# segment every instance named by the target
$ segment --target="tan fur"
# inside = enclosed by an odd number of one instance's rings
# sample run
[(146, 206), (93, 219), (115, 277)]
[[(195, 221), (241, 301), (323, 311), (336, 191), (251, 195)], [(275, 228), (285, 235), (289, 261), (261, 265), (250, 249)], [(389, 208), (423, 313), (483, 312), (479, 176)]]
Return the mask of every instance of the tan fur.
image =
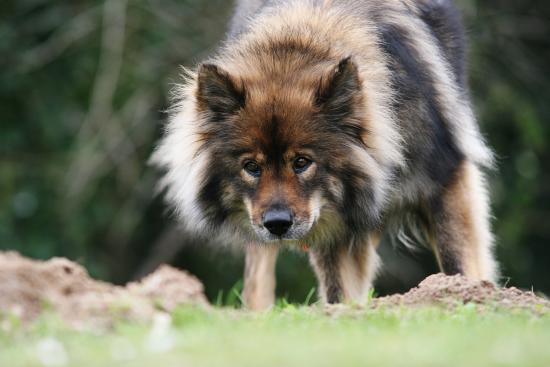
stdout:
[(317, 292), (318, 296), (323, 303), (327, 303), (326, 294), (327, 296), (327, 285), (328, 275), (323, 268), (321, 261), (321, 258), (317, 252), (317, 249), (314, 249), (308, 253), (309, 257), (310, 264), (317, 278), (318, 288)]
[(276, 284), (275, 269), (278, 252), (277, 246), (260, 246), (257, 244), (250, 244), (246, 249), (244, 280), (244, 286), (242, 296), (245, 306), (252, 310), (259, 311), (268, 309), (273, 305), (275, 298), (275, 290)]
[(492, 255), (493, 239), (490, 229), (489, 206), (483, 175), (477, 167), (469, 162), (464, 162), (457, 174), (454, 181), (445, 191), (442, 198), (443, 207), (438, 219), (434, 217), (434, 232), (433, 243), (440, 266), (442, 265), (441, 252), (445, 249), (441, 249), (442, 243), (451, 248), (445, 250), (453, 252), (460, 261), (465, 275), (473, 279), (480, 279), (496, 281), (497, 275), (497, 267)]
[(379, 242), (373, 234), (369, 239), (367, 244), (362, 244), (358, 246), (353, 246), (348, 249), (343, 249), (342, 253), (339, 260), (339, 268), (340, 278), (342, 282), (343, 294), (344, 302), (349, 303), (353, 303), (363, 305), (368, 301), (368, 293), (374, 279), (379, 263), (376, 248)]

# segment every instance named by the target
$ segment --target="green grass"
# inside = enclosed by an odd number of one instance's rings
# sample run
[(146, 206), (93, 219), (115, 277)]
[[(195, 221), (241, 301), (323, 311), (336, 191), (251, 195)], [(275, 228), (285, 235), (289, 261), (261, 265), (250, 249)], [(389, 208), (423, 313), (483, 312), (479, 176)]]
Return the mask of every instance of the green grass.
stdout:
[(0, 333), (0, 366), (7, 367), (53, 365), (78, 366), (151, 366), (155, 367), (206, 366), (397, 366), (470, 366), (550, 366), (550, 315), (538, 316), (522, 311), (479, 310), (473, 305), (464, 305), (452, 312), (433, 308), (344, 312), (338, 316), (328, 315), (319, 308), (288, 305), (280, 302), (275, 310), (261, 314), (253, 314), (231, 308), (217, 308), (207, 311), (190, 308), (180, 308), (172, 314), (170, 326), (163, 318), (150, 325), (121, 323), (109, 332), (79, 332), (68, 329), (53, 317), (45, 317), (29, 327), (19, 326), (16, 319), (4, 320)]

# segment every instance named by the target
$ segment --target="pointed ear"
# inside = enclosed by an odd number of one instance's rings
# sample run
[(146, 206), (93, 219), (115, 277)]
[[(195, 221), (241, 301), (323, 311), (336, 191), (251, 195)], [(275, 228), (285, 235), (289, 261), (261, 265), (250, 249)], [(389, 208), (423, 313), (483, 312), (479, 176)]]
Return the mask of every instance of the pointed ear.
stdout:
[(355, 97), (360, 95), (361, 84), (359, 79), (358, 68), (352, 60), (350, 55), (340, 61), (337, 65), (329, 70), (322, 78), (320, 82), (316, 97), (316, 102), (323, 112), (329, 115), (342, 118), (345, 117), (351, 113)]
[(213, 64), (203, 64), (199, 66), (198, 75), (198, 81), (197, 100), (201, 109), (206, 110), (214, 114), (214, 119), (219, 120), (224, 118), (237, 112), (240, 108), (244, 107), (245, 101), (245, 92), (243, 86), (236, 83), (234, 79), (224, 70)]

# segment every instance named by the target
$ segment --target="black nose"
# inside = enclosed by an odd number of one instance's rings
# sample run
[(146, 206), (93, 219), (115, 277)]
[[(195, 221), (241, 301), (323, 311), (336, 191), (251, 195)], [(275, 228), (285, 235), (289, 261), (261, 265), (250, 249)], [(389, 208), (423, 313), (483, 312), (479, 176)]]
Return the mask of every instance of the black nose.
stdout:
[(268, 209), (264, 215), (263, 222), (264, 227), (268, 229), (273, 235), (281, 236), (285, 234), (291, 226), (293, 222), (292, 217), (290, 210), (282, 208), (271, 208), (273, 209)]

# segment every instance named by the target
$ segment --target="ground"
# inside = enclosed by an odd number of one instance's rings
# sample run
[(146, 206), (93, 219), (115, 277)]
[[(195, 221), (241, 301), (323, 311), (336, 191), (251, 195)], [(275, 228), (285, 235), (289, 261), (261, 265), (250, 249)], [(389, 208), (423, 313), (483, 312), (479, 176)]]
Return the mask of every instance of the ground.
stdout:
[[(89, 279), (84, 269), (61, 258), (48, 262), (35, 262), (12, 254), (0, 254), (0, 366), (144, 366), (240, 366), (437, 366), (550, 366), (550, 302), (532, 293), (510, 288), (500, 288), (486, 282), (471, 282), (459, 276), (449, 277), (441, 274), (432, 276), (405, 295), (372, 299), (366, 307), (349, 306), (291, 305), (281, 300), (273, 310), (262, 313), (252, 313), (233, 307), (208, 306), (202, 295), (200, 282), (190, 275), (165, 267), (138, 283), (117, 287)], [(186, 282), (190, 288), (185, 290), (178, 284)], [(63, 274), (62, 278), (48, 278), (53, 274)], [(32, 285), (50, 289), (36, 289)]]
[(75, 331), (62, 326), (54, 319), (42, 319), (29, 328), (16, 328), (0, 333), (0, 365), (13, 367), (24, 366), (161, 366), (165, 367), (194, 366), (368, 366), (523, 366), (550, 366), (550, 317), (534, 315), (525, 311), (487, 311), (479, 313), (474, 304), (468, 304), (450, 311), (437, 308), (378, 310), (360, 313), (343, 313), (335, 317), (318, 308), (286, 306), (263, 314), (255, 315), (230, 309), (212, 309), (208, 311), (195, 308), (178, 308), (169, 316), (159, 316), (150, 324), (121, 323), (109, 331)]

